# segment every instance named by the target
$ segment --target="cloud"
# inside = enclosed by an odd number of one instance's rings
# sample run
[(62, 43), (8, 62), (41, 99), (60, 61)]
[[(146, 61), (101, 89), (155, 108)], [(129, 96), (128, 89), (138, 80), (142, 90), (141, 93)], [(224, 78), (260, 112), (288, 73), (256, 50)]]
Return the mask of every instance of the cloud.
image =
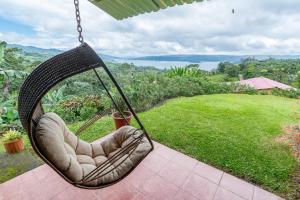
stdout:
[[(299, 0), (253, 0), (249, 1), (231, 0), (214, 0), (172, 7), (155, 13), (150, 13), (120, 21), (115, 20), (104, 12), (87, 1), (81, 0), (80, 5), (82, 18), (83, 34), (86, 41), (92, 46), (107, 54), (122, 56), (130, 56), (160, 54), (279, 54), (300, 54), (300, 4)], [(21, 32), (4, 32), (0, 27), (0, 40), (5, 40), (9, 42), (48, 48), (54, 48), (67, 49), (78, 45), (73, 3), (66, 0), (28, 0), (24, 1), (14, 0), (0, 0), (0, 17), (32, 27), (34, 34), (27, 35)], [(232, 14), (232, 9), (236, 11)]]

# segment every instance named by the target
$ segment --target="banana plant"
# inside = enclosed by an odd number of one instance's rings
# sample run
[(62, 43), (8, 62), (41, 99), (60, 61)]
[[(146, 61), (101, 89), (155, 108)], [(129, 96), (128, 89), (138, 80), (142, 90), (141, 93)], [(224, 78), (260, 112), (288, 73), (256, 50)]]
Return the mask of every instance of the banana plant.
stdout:
[(67, 86), (65, 85), (56, 90), (52, 90), (51, 92), (48, 92), (44, 98), (43, 105), (46, 107), (50, 107), (55, 105), (60, 102), (64, 100), (70, 99), (70, 98), (74, 97), (73, 95), (69, 95), (65, 96), (64, 93), (65, 90)]
[(179, 76), (182, 77), (198, 77), (202, 76), (202, 71), (195, 67), (191, 67), (187, 66), (185, 67), (175, 67), (170, 69), (168, 73), (169, 77)]
[(16, 106), (16, 97), (11, 97), (5, 101), (1, 103), (0, 112), (0, 132), (10, 128), (15, 128), (20, 127), (20, 123)]

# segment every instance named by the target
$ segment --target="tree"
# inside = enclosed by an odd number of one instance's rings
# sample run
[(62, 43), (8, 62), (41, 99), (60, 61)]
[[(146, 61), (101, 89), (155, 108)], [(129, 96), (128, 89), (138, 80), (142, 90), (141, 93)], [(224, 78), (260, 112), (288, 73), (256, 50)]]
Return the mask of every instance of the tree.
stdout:
[(0, 62), (1, 64), (4, 60), (4, 50), (6, 46), (6, 43), (4, 42), (0, 42)]
[(23, 63), (25, 62), (25, 58), (18, 53), (20, 53), (20, 49), (14, 48), (6, 48), (6, 43), (4, 42), (0, 42), (0, 83), (2, 83), (2, 87), (3, 99), (4, 101), (8, 99), (9, 95), (9, 90), (13, 79), (17, 78), (17, 79), (25, 77), (28, 73), (19, 69), (23, 69)]
[(229, 75), (231, 77), (237, 77), (239, 74), (240, 70), (240, 66), (236, 64), (235, 64), (230, 63), (226, 65), (224, 71), (224, 73)]
[(8, 99), (9, 95), (10, 83), (11, 85), (12, 80), (18, 78), (22, 78), (28, 75), (28, 73), (23, 71), (21, 71), (10, 69), (7, 70), (0, 68), (0, 81), (2, 84), (3, 99), (4, 101)]

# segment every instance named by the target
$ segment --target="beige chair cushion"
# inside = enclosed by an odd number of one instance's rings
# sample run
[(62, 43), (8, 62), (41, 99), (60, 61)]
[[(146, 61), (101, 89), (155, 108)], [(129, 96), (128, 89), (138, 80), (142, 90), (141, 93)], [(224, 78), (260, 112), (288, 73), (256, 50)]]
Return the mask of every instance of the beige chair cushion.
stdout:
[[(88, 143), (75, 136), (67, 127), (63, 120), (59, 116), (54, 113), (46, 113), (41, 118), (36, 129), (35, 135), (38, 146), (41, 150), (46, 158), (59, 170), (64, 174), (72, 181), (76, 182), (81, 180), (82, 178), (119, 151), (127, 144), (134, 139), (132, 134), (136, 129), (130, 126), (125, 126), (92, 143)], [(98, 186), (118, 180), (136, 165), (150, 150), (151, 146), (148, 140), (144, 137), (138, 146), (121, 165), (120, 162), (110, 163), (106, 171), (117, 167), (107, 174), (93, 181), (86, 183), (82, 183), (83, 185), (90, 186)], [(127, 153), (124, 158), (129, 155)]]

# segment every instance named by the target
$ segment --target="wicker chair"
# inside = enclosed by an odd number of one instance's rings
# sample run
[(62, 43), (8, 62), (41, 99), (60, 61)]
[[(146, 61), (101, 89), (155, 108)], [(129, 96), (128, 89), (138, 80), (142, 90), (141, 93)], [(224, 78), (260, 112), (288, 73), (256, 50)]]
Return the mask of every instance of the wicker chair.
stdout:
[[(148, 154), (153, 149), (153, 145), (142, 123), (132, 108), (118, 84), (109, 70), (102, 60), (88, 44), (84, 43), (78, 47), (58, 55), (46, 61), (37, 67), (28, 77), (23, 84), (20, 91), (18, 103), (19, 116), (22, 124), (28, 135), (33, 148), (40, 157), (63, 178), (70, 183), (78, 187), (85, 188), (102, 188), (117, 182), (129, 174)], [(57, 84), (67, 78), (89, 70), (93, 70), (97, 78), (111, 99), (117, 110), (122, 113), (119, 109), (96, 69), (101, 66), (112, 81), (115, 86), (140, 127), (137, 129), (130, 126), (126, 126), (105, 136), (95, 143), (88, 143), (81, 140), (67, 128), (64, 122), (59, 116), (54, 113), (44, 113), (41, 101), (42, 97), (52, 88)], [(88, 126), (97, 120), (92, 119), (88, 122)], [(95, 118), (100, 119), (99, 114)]]

